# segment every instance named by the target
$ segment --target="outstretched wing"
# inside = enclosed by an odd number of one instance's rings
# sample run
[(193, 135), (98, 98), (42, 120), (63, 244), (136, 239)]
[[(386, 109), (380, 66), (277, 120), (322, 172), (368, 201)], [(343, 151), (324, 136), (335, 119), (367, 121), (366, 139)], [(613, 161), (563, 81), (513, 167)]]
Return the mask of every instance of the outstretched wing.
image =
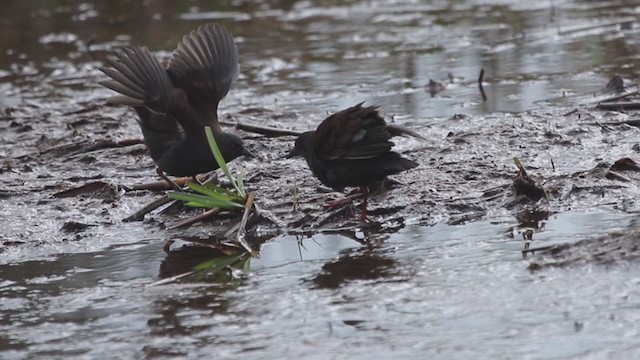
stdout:
[(225, 28), (216, 24), (207, 24), (184, 36), (174, 53), (167, 70), (174, 85), (186, 91), (193, 108), (200, 112), (202, 116), (209, 120), (209, 125), (213, 126), (215, 131), (221, 131), (217, 118), (217, 110), (218, 104), (227, 94), (233, 81), (238, 74), (238, 51), (232, 36)]
[[(163, 118), (156, 116), (154, 121), (160, 121), (164, 123), (157, 125), (163, 128), (177, 128), (173, 122), (177, 121), (182, 129), (188, 133), (201, 133), (204, 125), (200, 115), (194, 110), (188, 100), (187, 94), (181, 89), (175, 87), (166, 71), (145, 47), (136, 47), (130, 46), (113, 51), (114, 57), (106, 60), (110, 68), (99, 69), (112, 79), (100, 82), (100, 84), (121, 94), (108, 100), (113, 103), (136, 107), (139, 114), (143, 112), (138, 108), (143, 107), (152, 113), (167, 116)], [(148, 116), (140, 116), (143, 123), (146, 118), (153, 118)]]
[(152, 112), (164, 114), (168, 112), (167, 106), (171, 93), (174, 88), (169, 77), (156, 58), (151, 55), (147, 48), (130, 46), (113, 51), (115, 57), (105, 60), (112, 68), (99, 68), (102, 72), (109, 76), (112, 80), (101, 81), (100, 84), (123, 95), (109, 99), (114, 103), (135, 106), (145, 106)]

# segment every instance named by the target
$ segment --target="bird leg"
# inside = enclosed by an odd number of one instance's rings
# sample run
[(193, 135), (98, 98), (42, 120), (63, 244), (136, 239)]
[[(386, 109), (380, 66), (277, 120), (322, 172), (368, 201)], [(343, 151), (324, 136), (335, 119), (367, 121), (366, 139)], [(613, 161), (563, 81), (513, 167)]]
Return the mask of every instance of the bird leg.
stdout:
[(179, 186), (172, 180), (168, 177), (166, 175), (162, 169), (158, 167), (156, 169), (157, 174), (164, 180), (174, 189), (177, 191), (181, 192), (183, 191), (181, 187)]
[(334, 209), (344, 205), (350, 203), (354, 200), (359, 198), (362, 197), (362, 193), (358, 193), (356, 194), (350, 195), (342, 198), (331, 201), (326, 202), (323, 206), (324, 208), (329, 209)]
[(343, 198), (327, 202), (322, 207), (329, 209), (333, 209), (342, 206), (351, 202), (354, 200), (363, 197), (363, 202), (361, 205), (361, 211), (360, 220), (366, 220), (367, 214), (367, 209), (369, 190), (367, 186), (360, 187), (361, 192), (356, 194), (350, 195)]

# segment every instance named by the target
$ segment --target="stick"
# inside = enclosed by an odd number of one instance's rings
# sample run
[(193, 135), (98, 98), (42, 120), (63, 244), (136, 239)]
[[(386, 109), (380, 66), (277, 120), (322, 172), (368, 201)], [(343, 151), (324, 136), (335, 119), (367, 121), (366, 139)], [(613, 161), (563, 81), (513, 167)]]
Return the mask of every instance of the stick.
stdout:
[(628, 93), (627, 93), (602, 100), (598, 103), (607, 103), (612, 102), (626, 98), (632, 96), (640, 94), (640, 91), (636, 91)]
[(484, 103), (485, 102), (487, 101), (487, 97), (484, 90), (483, 85), (483, 79), (485, 71), (484, 68), (481, 68), (481, 69), (478, 81), (479, 89)]
[(139, 221), (143, 219), (145, 215), (158, 208), (172, 201), (167, 195), (163, 195), (163, 196), (149, 204), (144, 207), (133, 214), (123, 219), (124, 223), (125, 222)]
[(624, 111), (625, 110), (640, 110), (640, 102), (614, 102), (612, 103), (600, 103), (597, 105), (597, 109), (602, 110)]
[(245, 209), (242, 217), (238, 231), (237, 237), (237, 241), (246, 251), (250, 253), (252, 257), (256, 257), (255, 252), (251, 248), (246, 241), (245, 237), (246, 231), (246, 225), (248, 220), (248, 216), (253, 206), (254, 193), (250, 192), (247, 196), (247, 200), (245, 205)]
[[(158, 181), (154, 182), (135, 185), (129, 186), (128, 189), (135, 191), (141, 190), (158, 191), (171, 190), (172, 188), (166, 181), (162, 180), (163, 181)], [(179, 186), (183, 186), (192, 179), (189, 177), (183, 177), (172, 180)]]
[(245, 124), (239, 122), (235, 123), (231, 122), (220, 121), (220, 125), (233, 126), (238, 130), (242, 130), (247, 132), (259, 134), (271, 137), (286, 136), (295, 136), (300, 135), (300, 132), (298, 131), (268, 127), (259, 126), (255, 125)]
[(183, 221), (177, 223), (169, 227), (168, 229), (171, 230), (178, 228), (188, 227), (198, 222), (214, 217), (222, 211), (218, 208), (213, 208), (205, 212), (194, 217), (189, 218)]
[(167, 284), (184, 277), (191, 275), (195, 273), (195, 271), (190, 271), (188, 272), (176, 275), (175, 276), (159, 280), (149, 284), (145, 285), (146, 286), (155, 286)]

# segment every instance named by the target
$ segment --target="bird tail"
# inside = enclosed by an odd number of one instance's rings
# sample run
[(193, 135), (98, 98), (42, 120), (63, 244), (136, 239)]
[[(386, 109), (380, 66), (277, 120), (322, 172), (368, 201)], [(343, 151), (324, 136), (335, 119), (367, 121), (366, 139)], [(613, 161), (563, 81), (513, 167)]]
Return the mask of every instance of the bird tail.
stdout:
[(166, 71), (160, 64), (156, 58), (152, 56), (148, 49), (144, 47), (127, 46), (113, 51), (114, 57), (106, 60), (111, 67), (101, 67), (101, 71), (112, 79), (98, 82), (102, 85), (121, 94), (122, 95), (113, 97), (107, 100), (112, 103), (133, 106), (144, 106), (153, 112), (161, 114), (167, 113), (172, 91), (175, 89)]

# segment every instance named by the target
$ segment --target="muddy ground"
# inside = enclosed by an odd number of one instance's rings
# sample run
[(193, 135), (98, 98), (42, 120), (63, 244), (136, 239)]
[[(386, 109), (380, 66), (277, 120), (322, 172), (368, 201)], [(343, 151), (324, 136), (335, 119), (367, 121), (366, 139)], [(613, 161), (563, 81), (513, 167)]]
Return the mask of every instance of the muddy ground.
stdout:
[[(639, 145), (638, 78), (638, 3), (625, 1), (359, 1), (102, 1), (7, 1), (0, 13), (0, 258), (0, 358), (192, 358), (354, 358), (506, 358), (539, 359), (576, 358), (637, 358), (640, 351), (638, 254)], [(131, 110), (105, 104), (111, 92), (96, 83), (105, 78), (98, 70), (111, 49), (127, 44), (146, 45), (164, 62), (183, 34), (206, 22), (218, 22), (234, 33), (240, 54), (240, 74), (219, 109), (227, 131), (238, 131), (258, 158), (233, 161), (232, 169), (243, 172), (259, 206), (274, 216), (249, 227), (248, 240), (261, 257), (239, 259), (230, 268), (216, 243), (233, 244), (234, 237), (222, 236), (240, 217), (229, 213), (185, 228), (172, 228), (203, 211), (179, 206), (157, 208), (139, 221), (123, 221), (162, 195), (164, 191), (141, 189), (158, 180)], [(329, 114), (364, 101), (379, 108), (388, 121), (417, 131), (427, 139), (395, 138), (396, 150), (420, 165), (394, 177), (369, 199), (369, 222), (360, 223), (351, 206), (329, 212), (321, 207), (326, 200), (344, 196), (321, 186), (301, 159), (282, 159), (293, 144), (294, 136), (269, 137), (235, 128), (237, 124), (303, 131), (314, 128)], [(543, 188), (546, 197), (532, 201), (512, 185), (520, 173), (513, 160), (520, 160), (531, 181)], [(483, 68), (486, 101), (479, 92), (478, 75)]]
[[(434, 121), (430, 126), (420, 126), (420, 118), (406, 124), (421, 133), (427, 139), (401, 138), (395, 140), (397, 149), (405, 156), (418, 162), (420, 167), (394, 177), (371, 198), (368, 226), (386, 231), (400, 228), (407, 224), (432, 225), (438, 223), (459, 224), (486, 218), (514, 216), (521, 222), (520, 229), (514, 229), (514, 236), (545, 220), (557, 213), (567, 211), (587, 211), (595, 206), (606, 205), (627, 212), (637, 211), (638, 168), (633, 166), (610, 170), (618, 159), (634, 158), (638, 151), (638, 129), (635, 113), (599, 111), (594, 105), (523, 113), (480, 116), (459, 115)], [(56, 243), (81, 243), (94, 236), (121, 228), (123, 219), (159, 197), (164, 191), (131, 190), (158, 180), (134, 121), (134, 111), (110, 106), (97, 99), (90, 104), (80, 103), (69, 109), (40, 109), (36, 106), (11, 109), (3, 118), (4, 129), (3, 197), (6, 226), (3, 235), (4, 250)], [(311, 174), (303, 160), (282, 159), (295, 140), (293, 136), (271, 137), (238, 131), (257, 155), (256, 159), (233, 162), (234, 168), (245, 173), (248, 191), (255, 192), (257, 204), (272, 213), (278, 222), (263, 221), (250, 229), (254, 248), (280, 234), (310, 234), (359, 227), (358, 207), (348, 206), (330, 212), (323, 208), (324, 202), (342, 196), (322, 186)], [(142, 227), (146, 231), (161, 232), (166, 239), (195, 237), (202, 241), (228, 240), (220, 236), (241, 217), (231, 214), (184, 229), (166, 230), (173, 225), (202, 211), (175, 206), (163, 211), (166, 206), (145, 216), (144, 221), (127, 225)], [(255, 107), (236, 113), (223, 113), (224, 121), (303, 131), (304, 127), (286, 125), (299, 121), (297, 113)], [(517, 195), (513, 184), (518, 172), (513, 157), (519, 158), (532, 178), (546, 191), (547, 197), (536, 201)], [(315, 123), (321, 121), (324, 114), (317, 114)]]

